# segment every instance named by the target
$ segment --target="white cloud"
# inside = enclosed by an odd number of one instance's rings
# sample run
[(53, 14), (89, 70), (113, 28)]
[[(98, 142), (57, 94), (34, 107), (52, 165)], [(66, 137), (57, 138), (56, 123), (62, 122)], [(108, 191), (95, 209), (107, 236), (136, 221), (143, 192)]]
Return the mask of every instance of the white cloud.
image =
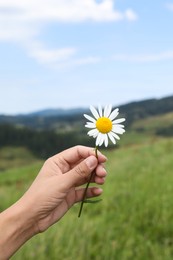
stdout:
[(7, 17), (10, 19), (14, 19), (20, 21), (50, 21), (54, 20), (64, 22), (77, 22), (86, 20), (101, 21), (112, 21), (121, 20), (126, 17), (128, 20), (132, 20), (131, 18), (136, 16), (134, 10), (128, 9), (123, 12), (114, 9), (114, 0), (103, 0), (100, 4), (93, 0), (32, 0), (24, 0), (26, 1), (18, 0), (0, 0), (0, 9), (1, 17)]
[(27, 51), (27, 55), (30, 57), (34, 58), (38, 63), (43, 65), (47, 67), (47, 68), (56, 69), (64, 69), (64, 68), (76, 66), (88, 64), (94, 64), (100, 62), (101, 58), (93, 56), (82, 57), (84, 58), (78, 57), (78, 54), (77, 49), (73, 48), (68, 48), (50, 49), (46, 48), (41, 42), (32, 40), (30, 41), (26, 42), (25, 41), (24, 46)]
[(136, 13), (131, 9), (127, 9), (125, 12), (125, 18), (126, 16), (127, 20), (132, 21), (134, 21), (138, 19), (138, 17)]
[(77, 58), (77, 49), (73, 48), (66, 48), (52, 49), (48, 49), (41, 43), (37, 41), (27, 41), (29, 42), (25, 43), (25, 48), (27, 48), (27, 52), (30, 57), (34, 58), (37, 62), (50, 68), (57, 69), (68, 67), (83, 65), (88, 64), (94, 64), (99, 62), (100, 58), (92, 56), (81, 58)]
[(113, 60), (119, 61), (134, 62), (154, 62), (168, 60), (173, 59), (173, 51), (166, 51), (168, 52), (164, 52), (153, 54), (143, 54), (135, 55), (121, 54), (115, 55), (113, 56)]
[(53, 63), (60, 62), (67, 60), (71, 57), (76, 53), (76, 50), (74, 48), (70, 48), (52, 49), (50, 50), (43, 47), (41, 43), (37, 42), (32, 42), (29, 44), (27, 44), (28, 50), (29, 55), (37, 60), (39, 63), (44, 64), (49, 64)]
[(53, 21), (60, 22), (74, 22), (93, 21), (97, 22), (116, 21), (126, 19), (130, 21), (138, 19), (135, 13), (132, 9), (128, 9), (122, 12), (115, 10), (113, 4), (113, 0), (104, 0), (100, 3), (98, 3), (93, 0), (31, 0), (0, 0), (0, 40), (15, 40), (23, 38), (30, 37), (40, 32), (41, 28), (45, 24)]
[(168, 3), (166, 4), (166, 8), (167, 8), (172, 11), (173, 11), (173, 3)]
[(57, 65), (53, 68), (63, 69), (64, 68), (77, 66), (82, 65), (91, 64), (95, 64), (101, 61), (101, 58), (93, 56), (88, 56), (90, 57), (80, 58), (76, 58), (70, 59), (66, 61), (62, 62), (58, 64), (55, 64)]
[[(115, 9), (113, 0), (104, 0), (99, 3), (94, 0), (23, 0), (0, 0), (0, 41), (12, 41), (17, 42), (23, 46), (27, 51), (29, 56), (33, 57), (39, 62), (43, 64), (50, 63), (54, 64), (66, 61), (69, 57), (70, 59), (77, 53), (76, 49), (72, 47), (50, 50), (44, 47), (42, 42), (39, 42), (39, 36), (44, 26), (48, 23), (52, 22), (61, 23), (66, 22), (64, 23), (74, 22), (74, 23), (87, 21), (104, 22), (117, 21), (125, 19), (129, 21), (133, 21), (137, 19), (137, 16), (133, 10), (128, 9), (123, 12), (121, 12)], [(83, 57), (85, 58), (75, 59), (74, 64), (84, 64), (98, 60), (98, 58), (92, 57)]]

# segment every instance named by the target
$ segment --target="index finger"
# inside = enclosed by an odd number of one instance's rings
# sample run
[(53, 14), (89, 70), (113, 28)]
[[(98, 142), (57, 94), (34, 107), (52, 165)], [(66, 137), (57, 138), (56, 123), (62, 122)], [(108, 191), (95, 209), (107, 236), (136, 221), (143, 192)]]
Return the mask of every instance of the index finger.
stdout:
[[(70, 164), (74, 164), (82, 160), (82, 159), (86, 159), (88, 157), (92, 155), (96, 156), (95, 151), (95, 149), (91, 147), (84, 146), (78, 145), (79, 146), (75, 146), (63, 151), (58, 154), (52, 157), (56, 160), (54, 161), (59, 160), (59, 158), (63, 159), (66, 163)], [(102, 153), (98, 151), (98, 162), (100, 163), (104, 163), (106, 160), (107, 159)]]

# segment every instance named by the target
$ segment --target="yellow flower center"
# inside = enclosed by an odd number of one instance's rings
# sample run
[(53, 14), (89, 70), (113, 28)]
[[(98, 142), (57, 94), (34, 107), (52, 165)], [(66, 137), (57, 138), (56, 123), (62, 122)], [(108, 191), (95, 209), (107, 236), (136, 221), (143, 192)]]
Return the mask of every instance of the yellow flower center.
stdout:
[(96, 122), (96, 127), (98, 130), (100, 132), (106, 134), (104, 133), (109, 133), (112, 129), (112, 122), (109, 118), (103, 117), (99, 118)]

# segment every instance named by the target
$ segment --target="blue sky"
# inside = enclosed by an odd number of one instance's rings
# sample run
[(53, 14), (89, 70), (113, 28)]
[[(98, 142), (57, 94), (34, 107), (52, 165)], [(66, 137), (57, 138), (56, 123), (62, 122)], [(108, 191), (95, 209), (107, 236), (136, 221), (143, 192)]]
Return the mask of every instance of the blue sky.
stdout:
[(10, 114), (25, 113), (48, 108), (63, 108), (86, 107), (90, 105), (105, 104), (119, 105), (136, 100), (151, 98), (159, 98), (173, 94), (173, 1), (149, 0), (144, 1), (134, 0), (82, 0), (0, 0), (0, 114)]

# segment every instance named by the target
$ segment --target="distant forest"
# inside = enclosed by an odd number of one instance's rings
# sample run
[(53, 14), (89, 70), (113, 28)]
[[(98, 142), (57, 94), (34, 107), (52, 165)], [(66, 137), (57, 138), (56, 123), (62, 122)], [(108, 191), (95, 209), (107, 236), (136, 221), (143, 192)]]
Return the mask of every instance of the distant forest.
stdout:
[(160, 99), (151, 99), (137, 102), (133, 102), (125, 105), (120, 106), (120, 110), (125, 116), (127, 120), (127, 125), (130, 125), (135, 121), (139, 119), (143, 119), (152, 116), (161, 115), (169, 112), (173, 112), (173, 96), (169, 96), (171, 97), (168, 97)]
[[(28, 128), (40, 130), (46, 129), (47, 130), (53, 130), (61, 125), (62, 126), (68, 124), (73, 125), (77, 122), (82, 126), (84, 122), (83, 113), (88, 113), (90, 110), (78, 109), (74, 110), (74, 109), (66, 111), (66, 113), (60, 113), (57, 109), (49, 111), (50, 110), (43, 110), (42, 112), (23, 115), (10, 116), (0, 115), (0, 124), (10, 124), (20, 126), (24, 126)], [(133, 102), (123, 105), (118, 106), (120, 110), (121, 116), (126, 116), (126, 126), (130, 125), (136, 120), (145, 118), (151, 116), (164, 114), (173, 111), (173, 96), (163, 98), (159, 99), (152, 99), (140, 101)]]
[[(31, 150), (38, 157), (46, 158), (65, 149), (78, 144), (85, 145), (94, 146), (94, 139), (86, 137), (87, 129), (84, 128), (85, 120), (83, 116), (83, 111), (78, 110), (78, 113), (72, 114), (72, 113), (64, 115), (54, 115), (54, 116), (42, 113), (40, 116), (36, 114), (23, 116), (8, 116), (0, 115), (0, 147), (7, 146), (24, 146)], [(119, 106), (121, 115), (126, 118), (125, 127), (130, 130), (131, 123), (137, 120), (146, 118), (151, 116), (160, 115), (170, 112), (173, 112), (173, 96), (160, 99), (153, 99), (129, 103), (128, 104)], [(167, 128), (160, 128), (155, 134), (166, 136), (173, 136), (173, 124)]]
[(38, 131), (26, 128), (16, 128), (15, 126), (7, 124), (3, 124), (5, 125), (0, 125), (0, 147), (7, 146), (23, 146), (28, 148), (34, 154), (38, 157), (45, 158), (49, 157), (56, 153), (73, 146), (78, 144), (82, 145), (93, 146), (94, 144), (92, 139), (88, 138), (86, 134), (78, 133), (74, 132), (56, 133), (53, 131), (46, 130)]

